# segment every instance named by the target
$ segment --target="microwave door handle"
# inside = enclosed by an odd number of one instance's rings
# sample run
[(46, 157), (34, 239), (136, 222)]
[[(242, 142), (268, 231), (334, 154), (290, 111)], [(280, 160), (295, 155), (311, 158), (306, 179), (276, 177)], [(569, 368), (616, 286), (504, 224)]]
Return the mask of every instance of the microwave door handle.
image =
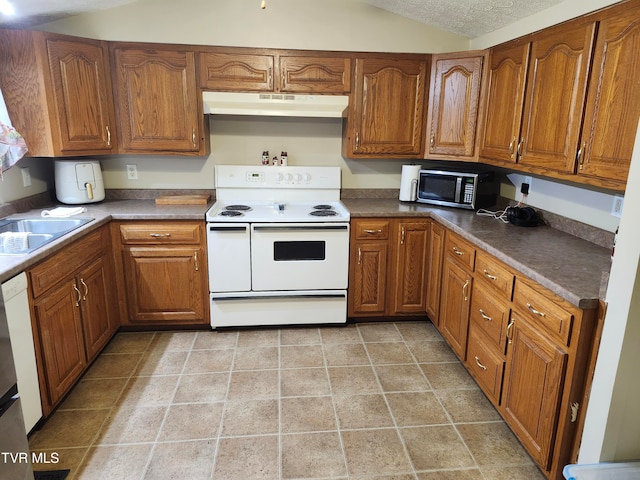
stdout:
[(462, 178), (463, 177), (459, 176), (456, 179), (455, 200), (456, 203), (461, 203), (462, 193)]

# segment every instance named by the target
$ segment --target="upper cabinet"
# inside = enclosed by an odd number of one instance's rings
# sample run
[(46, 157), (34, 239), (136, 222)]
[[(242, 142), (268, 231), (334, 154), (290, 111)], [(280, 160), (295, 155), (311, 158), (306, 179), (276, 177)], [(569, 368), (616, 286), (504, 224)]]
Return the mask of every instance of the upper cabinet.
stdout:
[(351, 58), (347, 55), (327, 54), (320, 52), (296, 52), (281, 50), (262, 51), (254, 49), (210, 48), (199, 53), (200, 87), (204, 90), (261, 92), (303, 93), (310, 94), (344, 94), (350, 91)]
[(424, 150), (424, 125), (426, 113), (425, 103), (428, 62), (428, 57), (420, 55), (386, 56), (357, 58), (355, 62), (355, 75), (353, 91), (351, 96), (348, 119), (343, 128), (343, 156), (350, 158), (422, 158)]
[(426, 158), (471, 160), (477, 159), (476, 138), (483, 68), (486, 52), (466, 52), (462, 54), (433, 55), (432, 62), (427, 127)]
[(14, 126), (24, 137), (31, 156), (49, 157), (74, 156), (117, 153), (117, 144), (107, 47), (104, 42), (43, 32), (0, 30), (0, 85)]
[(120, 130), (120, 152), (125, 153), (145, 153), (177, 155), (203, 155), (208, 152), (209, 144), (208, 123), (205, 122), (201, 97), (197, 88), (195, 57), (195, 51), (181, 49), (175, 46), (125, 44), (113, 43), (112, 48), (114, 88), (114, 95)]

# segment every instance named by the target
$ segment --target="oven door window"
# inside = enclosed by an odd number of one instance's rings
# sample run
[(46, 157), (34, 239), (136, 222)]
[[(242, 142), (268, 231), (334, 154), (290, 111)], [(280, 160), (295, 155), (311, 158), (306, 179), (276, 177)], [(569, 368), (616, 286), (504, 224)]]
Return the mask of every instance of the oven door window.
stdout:
[(273, 255), (274, 261), (324, 261), (326, 257), (326, 241), (275, 241), (273, 245), (274, 247)]

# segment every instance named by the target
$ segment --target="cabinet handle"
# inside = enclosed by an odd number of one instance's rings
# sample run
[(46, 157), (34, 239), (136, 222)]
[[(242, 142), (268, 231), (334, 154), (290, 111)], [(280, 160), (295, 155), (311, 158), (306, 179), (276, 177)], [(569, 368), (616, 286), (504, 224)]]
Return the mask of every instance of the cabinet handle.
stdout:
[(107, 146), (111, 146), (111, 134), (109, 126), (108, 125), (104, 128), (106, 128), (107, 138)]
[(358, 150), (360, 146), (359, 133), (360, 132), (356, 132), (355, 141), (355, 149)]
[(474, 356), (475, 363), (476, 363), (478, 367), (479, 367), (483, 370), (487, 370), (487, 367), (480, 362), (478, 356)]
[(529, 303), (526, 304), (526, 305), (529, 310), (530, 311), (534, 314), (543, 317), (547, 316), (546, 315), (545, 313), (536, 309)]
[(511, 334), (511, 332), (515, 322), (515, 320), (513, 317), (507, 326), (506, 332), (506, 336), (509, 344), (512, 344), (513, 340)]
[(198, 252), (194, 252), (194, 253), (195, 271), (199, 271), (199, 267)]
[(434, 147), (435, 143), (435, 135), (436, 134), (432, 133), (430, 139), (430, 146), (433, 147)]
[(497, 277), (493, 275), (491, 275), (485, 268), (483, 271), (484, 276), (491, 280), (497, 280)]
[(171, 234), (169, 233), (150, 233), (150, 236), (156, 238), (167, 238), (171, 236)]
[(464, 254), (464, 252), (460, 251), (455, 245), (452, 249), (456, 255), (461, 256), (465, 255)]
[(77, 287), (75, 283), (73, 285), (73, 289), (74, 289), (77, 295), (77, 299), (75, 305), (77, 308), (80, 304), (81, 299), (82, 301), (82, 296), (79, 289)]
[(583, 151), (586, 147), (586, 142), (583, 142), (580, 148), (577, 153), (577, 160), (579, 165), (579, 169), (582, 170), (584, 164)]
[(362, 261), (362, 252), (360, 247), (358, 247), (358, 265), (360, 265)]
[(84, 293), (82, 299), (85, 302), (88, 294), (88, 287), (83, 278), (81, 278), (80, 281), (84, 289)]
[(514, 151), (514, 146), (517, 140), (516, 136), (515, 138), (514, 136), (512, 140), (509, 144), (509, 152), (511, 156), (513, 155)]
[(404, 225), (401, 229), (401, 245), (405, 243), (405, 228)]
[(366, 229), (362, 231), (367, 234), (380, 234), (382, 233), (382, 229), (373, 230), (371, 229)]
[(469, 300), (468, 299), (466, 291), (467, 288), (469, 283), (469, 280), (466, 280), (465, 284), (464, 284), (462, 289), (464, 300), (465, 301)]
[(197, 146), (196, 139), (196, 133), (195, 129), (196, 128), (192, 129), (192, 143), (194, 148), (198, 147)]
[(492, 321), (492, 317), (486, 315), (482, 309), (479, 309), (479, 312), (482, 318), (487, 321)]
[(522, 153), (522, 147), (524, 143), (524, 137), (521, 137), (520, 141), (518, 144), (517, 149), (517, 153), (518, 157), (521, 157)]

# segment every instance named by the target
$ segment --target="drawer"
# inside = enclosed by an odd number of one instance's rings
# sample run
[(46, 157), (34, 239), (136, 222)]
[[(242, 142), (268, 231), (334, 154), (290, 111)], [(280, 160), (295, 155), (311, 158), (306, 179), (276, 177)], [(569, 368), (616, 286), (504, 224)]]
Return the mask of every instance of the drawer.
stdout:
[(470, 316), (470, 322), (483, 332), (497, 350), (504, 354), (506, 350), (506, 333), (510, 312), (510, 305), (492, 294), (492, 290), (484, 286), (479, 282), (475, 282), (473, 289)]
[(466, 366), (479, 385), (485, 393), (492, 401), (494, 405), (498, 405), (502, 386), (503, 375), (505, 366), (505, 359), (499, 355), (484, 341), (484, 337), (476, 331), (475, 325), (471, 325), (468, 343)]
[(568, 345), (574, 315), (560, 306), (553, 299), (553, 293), (545, 291), (544, 287), (538, 286), (536, 288), (517, 278), (515, 285), (514, 298), (513, 302), (522, 316), (526, 317), (533, 328), (541, 328), (548, 333), (562, 341), (566, 345)]
[(141, 223), (138, 222), (129, 224), (120, 224), (120, 236), (122, 244), (201, 244), (202, 240), (201, 230), (205, 224), (189, 222), (177, 222)]
[(472, 271), (474, 270), (476, 251), (474, 246), (459, 236), (449, 231), (448, 230), (445, 242), (445, 252), (457, 260), (457, 262)]
[(353, 227), (355, 240), (374, 239), (384, 240), (389, 238), (389, 228), (390, 222), (387, 220), (358, 220)]
[(475, 270), (477, 273), (476, 278), (480, 279), (491, 285), (504, 295), (510, 301), (513, 290), (515, 275), (504, 266), (491, 256), (484, 252), (478, 250), (476, 258), (476, 265)]

